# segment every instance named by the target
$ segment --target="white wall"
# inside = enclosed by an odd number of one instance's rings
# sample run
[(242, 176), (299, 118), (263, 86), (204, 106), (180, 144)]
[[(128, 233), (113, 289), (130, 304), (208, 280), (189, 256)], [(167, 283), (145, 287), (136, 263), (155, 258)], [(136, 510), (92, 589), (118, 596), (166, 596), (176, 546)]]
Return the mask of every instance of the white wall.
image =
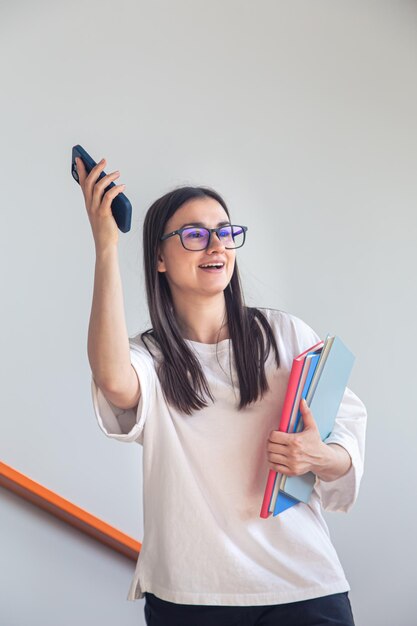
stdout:
[[(144, 214), (154, 199), (179, 184), (207, 184), (218, 190), (228, 203), (234, 219), (249, 226), (247, 245), (238, 252), (248, 304), (281, 308), (302, 318), (320, 334), (338, 333), (357, 356), (349, 385), (367, 405), (369, 415), (365, 474), (358, 502), (349, 514), (326, 514), (331, 534), (352, 589), (350, 595), (357, 626), (411, 626), (416, 614), (412, 539), (416, 504), (404, 491), (417, 480), (415, 465), (416, 408), (413, 395), (416, 301), (417, 4), (409, 1), (378, 1), (180, 0), (0, 3), (0, 54), (2, 94), (0, 104), (2, 227), (1, 243), (2, 301), (1, 418), (0, 459), (122, 530), (141, 540), (141, 448), (109, 440), (99, 430), (92, 410), (87, 340), (94, 271), (94, 244), (81, 192), (70, 174), (71, 147), (79, 142), (97, 159), (108, 158), (107, 172), (119, 169), (134, 211), (131, 232), (120, 236), (120, 259), (129, 335), (148, 326), (143, 287), (141, 237)], [(134, 564), (4, 490), (0, 490), (0, 622), (12, 626), (143, 624), (143, 601), (125, 601)]]

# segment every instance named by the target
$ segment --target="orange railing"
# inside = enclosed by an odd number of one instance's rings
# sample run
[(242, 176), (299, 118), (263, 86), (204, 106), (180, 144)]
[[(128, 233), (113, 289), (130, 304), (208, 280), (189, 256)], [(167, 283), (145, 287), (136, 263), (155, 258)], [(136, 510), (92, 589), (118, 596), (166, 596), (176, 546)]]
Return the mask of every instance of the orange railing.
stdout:
[(2, 462), (0, 462), (0, 486), (4, 487), (15, 493), (97, 540), (128, 557), (136, 561), (141, 548), (141, 543), (65, 499)]

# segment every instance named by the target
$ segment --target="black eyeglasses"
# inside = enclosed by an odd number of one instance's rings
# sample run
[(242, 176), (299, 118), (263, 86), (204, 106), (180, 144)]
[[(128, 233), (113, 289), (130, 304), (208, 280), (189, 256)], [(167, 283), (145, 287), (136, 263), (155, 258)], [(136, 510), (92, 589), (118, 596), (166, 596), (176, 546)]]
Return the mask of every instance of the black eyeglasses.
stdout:
[(226, 249), (235, 249), (243, 246), (248, 228), (240, 225), (226, 225), (219, 227), (210, 229), (203, 227), (184, 227), (167, 234), (161, 236), (160, 240), (162, 241), (175, 235), (179, 235), (182, 244), (185, 249), (192, 251), (201, 251), (209, 247), (211, 237), (211, 233), (215, 232), (220, 242), (224, 245)]

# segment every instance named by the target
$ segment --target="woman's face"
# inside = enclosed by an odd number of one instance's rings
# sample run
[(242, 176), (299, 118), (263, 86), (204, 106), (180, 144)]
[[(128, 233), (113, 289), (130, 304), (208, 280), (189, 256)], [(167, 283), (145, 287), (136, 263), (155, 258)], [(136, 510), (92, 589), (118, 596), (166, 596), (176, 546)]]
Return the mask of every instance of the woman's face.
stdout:
[[(179, 235), (175, 235), (161, 242), (158, 257), (158, 272), (165, 272), (173, 297), (189, 294), (199, 294), (203, 296), (214, 295), (224, 290), (230, 281), (233, 273), (236, 253), (234, 249), (226, 249), (215, 233), (211, 233), (209, 246), (206, 250), (196, 251), (187, 250), (183, 247)], [(191, 200), (182, 205), (168, 221), (164, 229), (164, 235), (185, 226), (203, 226), (207, 228), (213, 228), (230, 223), (228, 216), (223, 207), (214, 198), (206, 197)], [(216, 270), (203, 269), (202, 265), (215, 262), (223, 263), (223, 268)]]

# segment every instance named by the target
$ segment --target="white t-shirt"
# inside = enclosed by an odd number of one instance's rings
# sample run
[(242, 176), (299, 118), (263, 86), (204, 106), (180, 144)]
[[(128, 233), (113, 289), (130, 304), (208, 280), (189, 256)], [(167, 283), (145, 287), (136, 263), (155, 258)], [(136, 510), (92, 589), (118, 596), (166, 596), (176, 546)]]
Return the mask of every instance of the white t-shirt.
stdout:
[(137, 411), (120, 409), (108, 402), (92, 377), (92, 391), (94, 410), (100, 427), (107, 436), (123, 442), (137, 442), (143, 446), (143, 495), (144, 535), (135, 571), (126, 600), (142, 599), (146, 590), (166, 601), (184, 604), (233, 605), (244, 606), (278, 604), (304, 600), (350, 590), (321, 511), (348, 511), (356, 500), (363, 471), (366, 417), (366, 407), (350, 389), (346, 388), (332, 433), (325, 441), (341, 444), (352, 457), (352, 466), (344, 476), (331, 482), (317, 480), (309, 504), (299, 503), (275, 517), (259, 518), (269, 468), (266, 449), (270, 430), (277, 430), (293, 358), (322, 339), (305, 322), (290, 313), (269, 309), (261, 309), (267, 316), (276, 337), (281, 363), (280, 369), (276, 367), (272, 348), (266, 364), (266, 373), (270, 388), (264, 398), (241, 410), (237, 410), (239, 391), (235, 369), (231, 369), (235, 390), (231, 384), (229, 350), (232, 340), (226, 339), (216, 345), (184, 340), (197, 354), (216, 402), (188, 416), (179, 412), (166, 402), (151, 356), (139, 336), (129, 339), (131, 360), (140, 381), (141, 397)]

